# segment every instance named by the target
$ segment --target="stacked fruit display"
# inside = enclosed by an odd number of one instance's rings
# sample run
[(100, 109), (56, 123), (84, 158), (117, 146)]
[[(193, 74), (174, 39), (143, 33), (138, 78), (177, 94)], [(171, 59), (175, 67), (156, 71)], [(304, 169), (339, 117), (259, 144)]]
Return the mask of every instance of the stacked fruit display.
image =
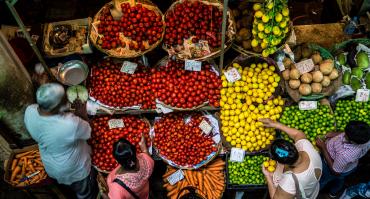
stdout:
[(188, 71), (184, 69), (185, 62), (180, 60), (176, 61), (170, 60), (164, 65), (151, 71), (151, 79), (154, 96), (163, 103), (172, 107), (181, 108), (191, 108), (200, 106), (200, 105), (208, 103), (212, 106), (219, 107), (221, 81), (217, 74), (212, 71), (212, 66), (207, 62), (202, 62), (202, 71)]
[(370, 109), (370, 103), (368, 102), (357, 102), (353, 100), (341, 100), (337, 102), (334, 115), (335, 113), (336, 126), (338, 131), (343, 132), (345, 128), (349, 121), (362, 121), (368, 123), (370, 126), (370, 119), (369, 115)]
[(344, 74), (343, 72), (343, 77), (342, 82), (346, 85), (350, 85), (354, 91), (356, 91), (361, 88), (365, 88), (370, 89), (370, 72), (364, 70), (369, 68), (370, 64), (370, 55), (366, 51), (362, 50), (357, 50), (358, 43), (349, 44), (346, 50), (349, 52), (344, 52), (339, 54), (336, 58), (338, 62), (343, 68)]
[[(326, 105), (318, 105), (318, 109), (308, 110), (300, 110), (298, 106), (294, 106), (286, 107), (280, 120), (281, 123), (286, 125), (290, 127), (298, 129), (304, 132), (309, 140), (315, 145), (315, 140), (317, 136), (321, 136), (327, 133), (335, 130), (335, 126), (334, 117), (331, 113), (330, 107)], [(290, 139), (286, 133), (282, 133), (283, 137), (288, 140)]]
[(143, 52), (160, 42), (164, 33), (164, 23), (162, 15), (159, 9), (145, 4), (140, 3), (133, 5), (127, 2), (120, 5), (123, 14), (119, 20), (115, 20), (112, 15), (110, 6), (104, 6), (94, 19), (97, 23), (97, 31), (99, 35), (95, 44), (99, 46), (103, 49), (111, 50), (110, 54), (120, 57), (126, 53), (130, 54), (130, 51), (139, 52)]
[(152, 92), (151, 87), (149, 72), (146, 71), (145, 67), (138, 63), (138, 67), (134, 74), (130, 74), (122, 72), (120, 70), (122, 66), (122, 63), (116, 63), (109, 59), (106, 59), (92, 67), (91, 75), (89, 80), (90, 84), (90, 96), (94, 98), (104, 104), (113, 107), (129, 107), (133, 106), (140, 105), (142, 109), (156, 108), (155, 103), (155, 97)]
[(255, 12), (252, 33), (253, 39), (250, 46), (254, 47), (260, 46), (263, 50), (261, 55), (265, 57), (276, 52), (277, 46), (283, 42), (289, 31), (289, 20), (290, 22), (288, 5), (286, 0), (268, 0), (262, 5), (257, 3), (253, 7)]
[[(207, 1), (199, 1), (182, 0), (175, 2), (165, 14), (166, 28), (164, 39), (164, 48), (172, 52), (182, 53), (182, 51), (188, 51), (182, 55), (188, 58), (197, 58), (205, 56), (213, 52), (221, 46), (221, 36), (222, 14), (222, 4), (214, 3), (210, 3)], [(231, 39), (230, 34), (226, 33), (227, 41)], [(189, 46), (193, 46), (195, 48), (190, 50)], [(193, 50), (199, 47), (199, 51), (195, 51)]]
[(109, 124), (112, 118), (108, 117), (98, 117), (93, 119), (91, 123), (92, 133), (91, 138), (89, 142), (92, 147), (92, 164), (105, 171), (110, 171), (114, 169), (118, 165), (114, 158), (112, 154), (113, 144), (121, 138), (125, 138), (131, 143), (136, 146), (138, 152), (140, 152), (139, 143), (143, 135), (145, 136), (147, 145), (151, 144), (150, 143), (149, 132), (150, 128), (149, 123), (143, 120), (133, 116), (126, 116), (117, 118), (122, 120), (124, 127), (118, 127), (110, 126)]
[[(335, 81), (340, 75), (338, 71), (335, 67), (333, 59), (323, 59), (319, 52), (313, 52), (308, 46), (302, 45), (304, 46), (300, 46), (294, 50), (294, 54), (298, 64), (295, 64), (288, 58), (284, 58), (283, 62), (285, 69), (282, 73), (283, 79), (286, 81), (286, 85), (295, 92), (299, 92), (299, 94), (303, 96), (307, 96), (313, 94), (319, 94), (327, 91), (330, 86), (332, 86)], [(307, 72), (302, 75), (296, 66), (298, 65), (300, 61), (304, 61), (308, 59), (312, 59), (312, 70)]]
[(245, 157), (243, 162), (233, 162), (229, 160), (228, 161), (228, 174), (229, 182), (230, 184), (245, 185), (260, 185), (265, 184), (265, 178), (262, 172), (261, 166), (263, 162), (268, 160), (270, 158), (260, 155), (257, 155), (253, 156), (247, 156)]
[(180, 167), (192, 167), (205, 160), (207, 160), (212, 152), (216, 153), (218, 149), (215, 142), (212, 139), (212, 132), (208, 135), (204, 134), (199, 125), (204, 120), (209, 123), (208, 119), (199, 113), (195, 113), (186, 118), (186, 115), (178, 113), (165, 115), (156, 121), (154, 127), (155, 134), (154, 143), (155, 147), (158, 151), (159, 155), (165, 159), (171, 161)]
[(220, 101), (221, 110), (222, 132), (227, 141), (234, 147), (238, 147), (251, 152), (266, 148), (275, 137), (275, 131), (272, 129), (262, 127), (262, 123), (257, 120), (263, 118), (270, 118), (273, 120), (277, 120), (280, 116), (284, 102), (279, 95), (277, 98), (271, 99), (280, 79), (279, 75), (274, 73), (275, 67), (262, 62), (260, 63), (254, 63), (247, 67), (242, 68), (239, 64), (234, 63), (233, 67), (237, 69), (241, 75), (241, 79), (232, 83), (227, 81), (224, 75), (222, 77), (223, 88), (221, 90), (221, 103)]
[(271, 173), (275, 171), (277, 166), (277, 165), (276, 161), (269, 158), (267, 159), (263, 162), (264, 169), (265, 168), (268, 172), (272, 172)]

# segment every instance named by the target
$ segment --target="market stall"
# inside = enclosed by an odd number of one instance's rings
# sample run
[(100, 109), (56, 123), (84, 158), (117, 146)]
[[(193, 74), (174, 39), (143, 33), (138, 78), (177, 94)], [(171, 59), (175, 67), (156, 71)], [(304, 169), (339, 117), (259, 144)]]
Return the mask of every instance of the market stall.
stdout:
[[(216, 0), (179, 0), (164, 8), (154, 1), (119, 0), (107, 3), (96, 9), (96, 13), (86, 18), (48, 23), (44, 26), (42, 43), (43, 55), (40, 60), (45, 69), (43, 74), (64, 84), (70, 103), (79, 98), (87, 104), (92, 135), (88, 143), (92, 149), (92, 163), (102, 181), (118, 164), (111, 153), (114, 142), (123, 137), (135, 145), (140, 153), (139, 140), (144, 136), (151, 155), (156, 161), (166, 165), (158, 181), (168, 198), (178, 198), (187, 194), (195, 194), (208, 199), (230, 198), (238, 191), (267, 191), (261, 164), (269, 172), (275, 172), (277, 162), (270, 157), (269, 146), (278, 138), (290, 140), (286, 133), (265, 127), (259, 119), (268, 118), (304, 132), (314, 146), (316, 138), (334, 131), (343, 131), (347, 123), (353, 119), (370, 123), (369, 113), (370, 65), (370, 39), (351, 39), (343, 33), (343, 25), (331, 25), (339, 31), (328, 40), (321, 40), (326, 28), (295, 26), (288, 2), (284, 0), (266, 1), (256, 3), (248, 1), (224, 3)], [(47, 183), (49, 179), (43, 167), (37, 146), (13, 152), (6, 166), (5, 180), (10, 186), (25, 187)], [(61, 63), (49, 67), (43, 58), (56, 59)]]

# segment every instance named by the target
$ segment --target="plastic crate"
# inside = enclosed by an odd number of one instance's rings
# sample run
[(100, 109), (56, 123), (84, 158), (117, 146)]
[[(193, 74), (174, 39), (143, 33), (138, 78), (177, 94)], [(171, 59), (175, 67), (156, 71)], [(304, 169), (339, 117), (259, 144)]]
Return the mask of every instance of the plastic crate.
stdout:
[[(255, 184), (244, 184), (246, 185), (231, 184), (229, 180), (229, 172), (228, 168), (229, 162), (228, 163), (229, 158), (229, 154), (227, 152), (226, 156), (226, 160), (225, 158), (226, 164), (226, 188), (232, 190), (262, 190), (267, 189), (267, 184), (263, 184), (259, 185)], [(266, 152), (262, 152), (257, 154), (252, 155), (248, 155), (251, 156), (262, 155), (268, 157), (268, 153)]]

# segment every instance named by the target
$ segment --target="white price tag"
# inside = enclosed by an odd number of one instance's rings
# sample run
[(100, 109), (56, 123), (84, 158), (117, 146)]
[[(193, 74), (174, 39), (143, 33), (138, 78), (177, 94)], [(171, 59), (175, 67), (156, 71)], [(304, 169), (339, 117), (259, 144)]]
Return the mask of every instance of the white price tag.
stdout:
[(185, 60), (185, 70), (192, 71), (201, 71), (201, 67), (202, 63), (200, 61), (190, 60)]
[(232, 148), (231, 150), (230, 161), (235, 162), (243, 162), (245, 154), (245, 151), (243, 149), (237, 148)]
[(285, 70), (285, 66), (284, 66), (283, 62), (279, 61), (280, 62), (277, 62), (278, 67), (280, 71), (281, 72)]
[(301, 75), (305, 73), (309, 72), (313, 70), (315, 65), (314, 64), (313, 60), (312, 59), (309, 59), (302, 61), (298, 63), (296, 63), (296, 67), (299, 71)]
[(215, 143), (219, 143), (221, 140), (221, 138), (219, 134), (218, 134), (214, 136), (213, 135), (212, 139)]
[(226, 77), (226, 79), (230, 82), (234, 82), (240, 79), (241, 79), (241, 77), (237, 69), (236, 68), (232, 68), (230, 69), (225, 72), (224, 73)]
[(367, 89), (358, 89), (356, 95), (355, 101), (358, 102), (367, 102), (369, 99), (369, 90)]
[(317, 101), (300, 101), (298, 105), (299, 106), (299, 110), (312, 110), (317, 109), (318, 103), (317, 105)]
[(203, 132), (204, 133), (207, 135), (209, 135), (209, 134), (212, 130), (213, 127), (205, 120), (202, 120), (202, 121), (199, 126), (199, 127)]
[(167, 179), (170, 184), (173, 185), (182, 180), (183, 178), (184, 180), (184, 174), (182, 170), (181, 169), (177, 171), (170, 175)]
[(123, 63), (120, 71), (126, 73), (130, 74), (134, 74), (135, 71), (138, 65), (137, 64), (137, 63), (130, 62), (128, 61), (124, 61)]
[(123, 120), (121, 119), (110, 119), (108, 122), (109, 127), (110, 129), (117, 128), (123, 128), (125, 126)]

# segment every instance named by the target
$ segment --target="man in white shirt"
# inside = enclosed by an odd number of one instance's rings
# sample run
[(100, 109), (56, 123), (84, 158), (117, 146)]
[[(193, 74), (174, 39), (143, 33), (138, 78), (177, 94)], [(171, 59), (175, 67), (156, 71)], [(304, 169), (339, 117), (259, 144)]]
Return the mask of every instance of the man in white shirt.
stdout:
[(65, 91), (62, 85), (55, 83), (49, 83), (41, 86), (36, 92), (37, 104), (30, 105), (26, 110), (24, 119), (27, 129), (30, 133), (33, 139), (38, 143), (42, 161), (45, 167), (47, 174), (58, 181), (58, 183), (70, 186), (76, 193), (78, 199), (85, 199), (96, 198), (98, 190), (96, 179), (96, 174), (95, 170), (91, 168), (91, 150), (87, 142), (91, 135), (91, 128), (87, 120), (86, 106), (79, 101), (75, 104), (76, 114), (64, 112), (67, 103)]

